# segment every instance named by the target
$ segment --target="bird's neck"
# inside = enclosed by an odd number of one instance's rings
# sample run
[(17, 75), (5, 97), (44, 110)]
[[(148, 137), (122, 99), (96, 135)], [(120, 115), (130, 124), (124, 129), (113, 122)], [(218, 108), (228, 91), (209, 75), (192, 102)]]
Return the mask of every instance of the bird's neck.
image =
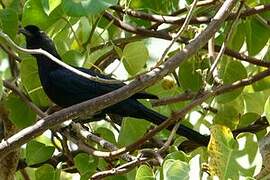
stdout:
[[(61, 66), (53, 61), (47, 57), (43, 55), (35, 55), (35, 56), (37, 60), (38, 69), (40, 73), (44, 71), (44, 73), (52, 71), (57, 69), (61, 67)], [(59, 59), (61, 58), (59, 56), (55, 56)]]

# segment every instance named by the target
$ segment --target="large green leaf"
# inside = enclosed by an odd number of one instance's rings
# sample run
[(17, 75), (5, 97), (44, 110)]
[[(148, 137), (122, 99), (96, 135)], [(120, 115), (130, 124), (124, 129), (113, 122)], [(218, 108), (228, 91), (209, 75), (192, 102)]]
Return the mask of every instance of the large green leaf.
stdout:
[(41, 2), (44, 12), (48, 15), (59, 5), (61, 4), (61, 0), (41, 0)]
[(41, 29), (45, 29), (48, 25), (49, 20), (50, 21), (49, 17), (44, 11), (40, 0), (28, 0), (25, 4), (23, 9), (22, 24), (24, 26), (31, 24), (39, 26)]
[(179, 70), (179, 75), (178, 73), (179, 78), (179, 81), (182, 88), (184, 90), (198, 91), (201, 87), (203, 82), (202, 83), (202, 78), (200, 74), (196, 71), (199, 69), (200, 69), (200, 65), (196, 59), (194, 58), (193, 58), (186, 61), (180, 65)]
[(74, 163), (76, 168), (77, 168), (80, 173), (81, 177), (81, 180), (88, 180), (90, 176), (94, 173), (98, 164), (97, 162), (97, 158), (92, 157), (94, 156), (89, 156), (89, 155), (85, 153), (81, 153), (77, 155), (76, 155), (74, 159)]
[(149, 122), (146, 122), (148, 121), (132, 118), (125, 118), (122, 123), (118, 141), (120, 145), (128, 145), (134, 142), (144, 135), (144, 134), (147, 130), (149, 127)]
[(257, 120), (261, 117), (260, 115), (256, 113), (248, 112), (249, 113), (244, 113), (246, 114), (242, 115), (238, 125), (238, 128), (242, 128), (247, 126), (247, 125), (251, 124)]
[(270, 98), (269, 96), (264, 106), (264, 113), (269, 123), (270, 121)]
[(162, 166), (163, 178), (165, 180), (180, 180), (178, 179), (184, 180), (188, 180), (189, 178), (189, 174), (190, 168), (188, 163), (180, 161), (181, 160), (167, 159), (169, 160), (165, 160)]
[[(257, 54), (264, 48), (270, 37), (270, 33), (269, 31), (263, 23), (256, 19), (256, 17), (254, 18), (250, 18), (246, 23), (246, 37), (247, 47), (249, 54), (249, 55), (253, 56)], [(259, 34), (259, 39), (258, 37)]]
[(105, 10), (109, 7), (117, 4), (118, 1), (116, 0), (75, 0), (61, 0), (63, 1), (62, 4), (63, 9), (67, 15), (72, 16), (76, 16), (76, 17), (80, 16), (84, 16), (93, 15), (100, 13)]
[[(29, 0), (24, 4), (23, 11), (22, 20), (22, 24), (23, 26), (30, 25), (30, 24), (38, 26), (43, 30), (47, 29), (50, 25), (57, 21), (62, 15), (60, 6), (56, 7), (52, 7), (49, 9), (50, 15), (49, 15), (43, 10), (47, 8), (45, 3), (41, 0)], [(51, 11), (52, 9), (52, 13)]]
[(214, 125), (211, 130), (211, 137), (210, 142), (208, 146), (208, 151), (210, 156), (210, 160), (209, 165), (211, 175), (219, 177), (221, 179), (239, 179), (240, 175), (245, 176), (254, 176), (255, 168), (259, 168), (261, 165), (260, 160), (259, 150), (257, 142), (256, 135), (249, 133), (243, 133), (238, 136), (236, 141), (233, 137), (232, 133), (229, 128), (219, 125)]
[(259, 114), (262, 114), (264, 110), (264, 105), (267, 98), (267, 94), (266, 96), (263, 92), (255, 92), (253, 93), (244, 93), (243, 96), (245, 104), (245, 111), (247, 112), (251, 112)]
[(1, 29), (13, 39), (14, 39), (18, 31), (18, 16), (16, 11), (12, 9), (4, 9), (0, 10), (0, 17)]
[(47, 160), (53, 155), (55, 148), (51, 146), (47, 146), (44, 144), (36, 141), (32, 141), (28, 143), (26, 147), (26, 161), (28, 165), (36, 164), (39, 163), (43, 162)]
[(66, 52), (62, 55), (62, 57), (63, 61), (68, 64), (74, 66), (79, 67), (80, 65), (81, 67), (84, 61), (84, 56), (83, 58), (82, 54), (75, 50), (71, 50)]
[(96, 131), (95, 130), (95, 134), (97, 134), (104, 139), (114, 144), (116, 144), (116, 139), (113, 132), (109, 129), (104, 127), (98, 127)]
[(123, 63), (125, 67), (125, 68), (129, 74), (134, 75), (143, 69), (147, 60), (149, 59), (149, 54), (147, 49), (143, 41), (140, 41), (136, 42), (130, 43), (126, 45), (123, 51)]
[(165, 0), (167, 1), (161, 0), (132, 0), (131, 2), (130, 0), (130, 5), (132, 8), (143, 9), (144, 9), (151, 12), (160, 12), (162, 14), (166, 14), (171, 13), (171, 10), (175, 8), (179, 8), (179, 0)]
[[(223, 58), (222, 60), (220, 69), (219, 73), (220, 77), (223, 81), (224, 84), (229, 84), (247, 77), (247, 72), (245, 68), (240, 62), (227, 58)], [(225, 103), (231, 101), (240, 95), (243, 89), (244, 88), (239, 88), (230, 92), (225, 93), (221, 95), (217, 96), (217, 101), (220, 103)]]
[(241, 22), (240, 22), (236, 28), (233, 32), (231, 40), (229, 44), (228, 43), (228, 47), (234, 50), (240, 50), (243, 45), (245, 41), (245, 33), (242, 32), (245, 32), (245, 24)]
[(50, 102), (43, 89), (41, 85), (38, 73), (37, 65), (36, 60), (33, 59), (35, 58), (26, 58), (28, 59), (24, 59), (21, 63), (21, 77), (22, 83), (24, 87), (29, 95), (32, 101), (37, 105), (41, 107), (46, 107), (50, 105)]
[(36, 114), (18, 97), (13, 94), (10, 94), (6, 100), (5, 103), (6, 106), (9, 111), (9, 118), (18, 128), (22, 128), (26, 127), (30, 125), (34, 122), (36, 118)]
[(135, 180), (155, 180), (154, 174), (152, 170), (149, 166), (145, 165), (141, 165), (138, 169), (136, 175)]
[(38, 180), (60, 180), (60, 170), (55, 170), (53, 166), (48, 164), (44, 164), (35, 171), (35, 179)]
[(230, 104), (221, 104), (223, 105), (219, 106), (217, 114), (214, 116), (214, 120), (215, 124), (220, 124), (227, 125), (225, 126), (232, 128), (230, 129), (235, 129), (239, 122), (239, 116), (240, 112), (238, 112), (238, 111), (235, 107)]
[(94, 63), (95, 64), (96, 61), (105, 54), (112, 50), (113, 49), (112, 46), (111, 46), (97, 50), (90, 54), (86, 60), (85, 61), (83, 66), (87, 68), (91, 67)]
[[(270, 77), (268, 76), (260, 80), (255, 82), (255, 83), (252, 84), (253, 89), (256, 91), (264, 91), (262, 90), (270, 89)], [(264, 71), (262, 70), (266, 70), (263, 68), (259, 68), (258, 71), (258, 73)], [(270, 52), (269, 50), (269, 54), (270, 56)], [(270, 60), (270, 58), (268, 59), (266, 60)]]

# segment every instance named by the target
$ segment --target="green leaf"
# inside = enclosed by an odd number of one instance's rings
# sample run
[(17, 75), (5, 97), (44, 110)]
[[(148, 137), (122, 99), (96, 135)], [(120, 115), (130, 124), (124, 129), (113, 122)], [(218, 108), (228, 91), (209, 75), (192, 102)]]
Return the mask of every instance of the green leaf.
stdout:
[(235, 30), (233, 32), (231, 40), (228, 46), (230, 48), (234, 50), (240, 50), (243, 45), (245, 41), (245, 33), (242, 32), (245, 32), (245, 24), (241, 22), (242, 23), (239, 23)]
[(143, 69), (147, 60), (149, 59), (149, 54), (147, 49), (143, 41), (139, 41), (137, 42), (133, 42), (126, 45), (123, 51), (123, 63), (125, 67), (125, 68), (130, 75), (134, 75)]
[(76, 17), (83, 16), (94, 15), (100, 13), (105, 10), (111, 6), (116, 5), (118, 1), (116, 0), (104, 0), (100, 1), (92, 0), (62, 0), (62, 5), (63, 9), (67, 15)]
[(9, 35), (10, 38), (14, 39), (18, 31), (18, 16), (16, 11), (12, 9), (3, 9), (1, 10), (0, 11), (0, 18), (1, 28), (3, 31), (4, 32)]
[(239, 179), (240, 174), (243, 176), (253, 176), (256, 168), (260, 168), (261, 163), (257, 163), (261, 160), (260, 158), (258, 145), (256, 135), (249, 133), (243, 133), (238, 136), (236, 141), (233, 137), (232, 133), (229, 128), (219, 125), (214, 125), (211, 130), (211, 136), (210, 141), (208, 146), (208, 150), (210, 157), (209, 168), (210, 166), (210, 172), (212, 176), (217, 176), (221, 179)]
[(158, 12), (162, 14), (166, 14), (171, 13), (171, 10), (175, 8), (179, 8), (179, 0), (171, 0), (167, 1), (161, 0), (154, 0), (156, 1), (150, 0), (133, 0), (131, 1), (130, 2), (130, 7), (134, 8), (135, 9), (146, 9), (148, 11)]
[(49, 17), (44, 11), (40, 0), (29, 0), (24, 4), (22, 20), (22, 25), (24, 26), (32, 24), (35, 25), (39, 26), (42, 29), (46, 29), (48, 25), (49, 19)]
[[(125, 118), (122, 123), (120, 132), (118, 141), (120, 145), (128, 145), (134, 142), (140, 138), (144, 135), (148, 128), (150, 123), (148, 121), (139, 119), (131, 118)], [(136, 126), (133, 125), (136, 124)]]
[(165, 159), (164, 160), (170, 159), (179, 160), (184, 162), (188, 162), (190, 159), (190, 157), (182, 151), (177, 151), (173, 152), (167, 155)]
[[(240, 62), (227, 58), (223, 58), (222, 60), (220, 69), (219, 74), (224, 84), (229, 84), (247, 77), (247, 72), (245, 68)], [(217, 96), (217, 99), (218, 103), (225, 103), (233, 100), (240, 95), (243, 89), (244, 88), (239, 88), (230, 92), (225, 93), (221, 95)]]
[(78, 170), (79, 171), (81, 176), (81, 180), (88, 180), (90, 176), (94, 173), (98, 164), (98, 162), (97, 164), (98, 159), (85, 153), (81, 153), (77, 155), (76, 155), (74, 159), (75, 166)]
[(249, 112), (241, 116), (240, 122), (239, 123), (238, 128), (242, 128), (247, 126), (247, 125), (251, 124), (260, 118), (260, 115), (256, 113), (251, 113)]
[[(250, 18), (247, 22), (246, 20), (246, 24), (247, 48), (250, 56), (253, 56), (257, 54), (264, 48), (270, 37), (270, 34), (268, 29), (266, 25), (265, 25), (261, 22), (255, 17), (256, 18)], [(260, 38), (258, 38), (258, 35), (260, 35)]]
[(5, 104), (7, 108), (9, 111), (9, 119), (19, 128), (23, 128), (28, 126), (34, 123), (35, 119), (36, 119), (36, 115), (21, 99), (13, 94), (10, 94), (7, 98), (5, 102)]
[(60, 180), (60, 172), (62, 171), (58, 170), (55, 170), (53, 166), (48, 164), (44, 164), (35, 171), (35, 176), (36, 180)]
[[(48, 7), (50, 8), (47, 12), (46, 8), (47, 8), (43, 1), (41, 0), (28, 0), (24, 5), (23, 9), (22, 20), (22, 24), (23, 26), (30, 25), (35, 25), (42, 29), (43, 30), (47, 29), (48, 27), (54, 23), (59, 19), (60, 19), (63, 13), (62, 12), (62, 8), (61, 10), (60, 6), (56, 7), (57, 3), (53, 5), (54, 4), (49, 4), (53, 6), (54, 7)], [(45, 9), (48, 14), (48, 11), (51, 12), (50, 15), (46, 14), (47, 13), (43, 10)], [(45, 7), (43, 6), (44, 4), (45, 6)]]
[(21, 77), (22, 83), (26, 91), (29, 95), (32, 101), (38, 106), (42, 107), (46, 107), (50, 105), (50, 102), (41, 85), (38, 73), (37, 65), (36, 60), (33, 59), (35, 58), (25, 58), (21, 63)]
[(95, 132), (95, 134), (99, 134), (101, 137), (110, 142), (114, 144), (116, 144), (116, 140), (114, 135), (112, 131), (107, 128), (101, 127), (99, 127)]
[(203, 82), (202, 83), (202, 78), (200, 74), (196, 71), (199, 69), (200, 69), (198, 61), (194, 58), (193, 58), (186, 61), (180, 65), (179, 70), (178, 77), (179, 75), (179, 81), (182, 88), (184, 90), (198, 91), (201, 87)]
[(270, 121), (270, 98), (269, 96), (264, 106), (264, 114), (266, 117), (269, 123)]
[[(265, 90), (270, 89), (270, 77), (268, 76), (260, 80), (255, 82), (255, 83), (252, 84), (253, 89), (256, 91), (261, 91)], [(259, 68), (258, 73), (264, 71), (262, 70), (266, 70), (263, 68)], [(270, 56), (270, 52), (269, 50), (269, 54)], [(270, 58), (268, 59), (269, 61), (270, 59)]]
[(74, 66), (80, 67), (82, 64), (84, 60), (84, 56), (83, 58), (82, 54), (75, 50), (71, 50), (66, 52), (62, 55), (62, 57), (63, 61), (68, 64)]
[(247, 93), (243, 94), (243, 96), (245, 104), (245, 111), (247, 112), (251, 112), (259, 114), (262, 114), (264, 110), (264, 105), (267, 98), (267, 95), (260, 91), (261, 92)]
[(135, 180), (155, 180), (154, 174), (152, 170), (149, 166), (145, 165), (141, 165), (138, 169), (136, 175)]
[(61, 4), (61, 0), (41, 0), (41, 2), (44, 12), (48, 15), (59, 5)]
[(83, 67), (89, 68), (90, 67), (102, 56), (112, 50), (112, 46), (108, 46), (110, 47), (103, 48), (95, 51), (89, 55), (89, 56), (84, 63)]
[(185, 162), (178, 160), (169, 159), (165, 161), (164, 162), (162, 166), (163, 178), (165, 180), (177, 180), (181, 179), (182, 180), (189, 179), (189, 170), (190, 172), (189, 164)]
[(217, 114), (214, 116), (214, 120), (215, 124), (219, 124), (226, 125), (226, 126), (232, 128), (230, 129), (235, 129), (239, 122), (239, 117), (240, 111), (239, 113), (235, 106), (234, 108), (231, 104), (223, 104), (219, 106)]
[(28, 165), (31, 165), (43, 162), (49, 159), (53, 155), (55, 148), (51, 146), (47, 146), (44, 144), (36, 141), (32, 141), (28, 143), (26, 147), (26, 161)]

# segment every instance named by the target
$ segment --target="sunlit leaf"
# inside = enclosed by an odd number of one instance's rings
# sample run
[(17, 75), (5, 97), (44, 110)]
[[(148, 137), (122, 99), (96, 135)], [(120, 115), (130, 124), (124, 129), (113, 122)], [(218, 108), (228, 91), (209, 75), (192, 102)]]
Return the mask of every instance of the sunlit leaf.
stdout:
[(81, 176), (81, 180), (87, 180), (96, 169), (97, 165), (97, 158), (96, 158), (85, 153), (81, 153), (77, 155), (76, 155), (74, 159), (75, 166), (78, 170), (79, 171)]
[[(237, 61), (233, 61), (232, 59), (223, 58), (222, 60), (219, 75), (220, 73), (220, 78), (222, 79), (224, 84), (229, 84), (247, 77), (247, 72), (245, 68), (241, 63)], [(217, 101), (220, 103), (225, 103), (231, 101), (240, 95), (243, 89), (244, 88), (239, 88), (230, 92), (225, 93), (221, 95), (217, 96)]]
[(38, 72), (36, 61), (34, 58), (27, 58), (29, 59), (24, 59), (21, 64), (21, 75), (22, 83), (24, 87), (29, 95), (32, 101), (37, 105), (41, 107), (45, 107), (49, 105), (51, 103), (50, 102), (41, 85)]
[(152, 170), (149, 166), (145, 165), (141, 165), (138, 169), (137, 171), (135, 180), (155, 180), (154, 174)]
[(249, 133), (245, 133), (241, 134), (237, 137), (237, 142), (233, 137), (232, 133), (229, 128), (219, 125), (214, 125), (211, 130), (211, 137), (210, 142), (208, 146), (208, 150), (210, 157), (209, 167), (210, 169), (210, 173), (212, 177), (218, 177), (221, 179), (239, 179), (240, 175), (247, 176), (253, 176), (256, 168), (260, 168), (261, 165), (260, 161), (260, 157), (259, 150), (256, 137), (254, 134)]
[(165, 180), (177, 180), (181, 179), (184, 180), (188, 180), (189, 178), (189, 164), (185, 162), (180, 161), (180, 160), (169, 159), (165, 161), (164, 162), (162, 166), (163, 178)]
[(26, 147), (26, 161), (28, 165), (31, 165), (43, 162), (47, 160), (52, 156), (55, 149), (55, 148), (51, 146), (47, 146), (44, 144), (36, 141), (32, 141), (28, 143)]
[(53, 166), (48, 164), (44, 164), (35, 171), (35, 179), (38, 180), (49, 180), (47, 179), (54, 180), (60, 180), (60, 170), (58, 169), (54, 169), (54, 167)]
[(194, 58), (193, 58), (186, 61), (180, 65), (179, 70), (179, 74), (178, 76), (180, 84), (183, 90), (186, 90), (197, 91), (201, 88), (202, 84), (202, 78), (198, 71), (196, 70), (200, 69), (200, 65), (198, 61)]
[(116, 0), (104, 0), (100, 1), (92, 0), (62, 0), (63, 2), (62, 1), (63, 10), (70, 16), (81, 16), (94, 15), (100, 13), (109, 7), (113, 5), (116, 5), (118, 1)]
[(1, 9), (0, 12), (0, 19), (1, 29), (13, 39), (14, 39), (18, 31), (18, 15), (16, 11), (12, 9)]
[[(264, 24), (255, 18), (249, 18), (247, 22), (246, 20), (246, 30), (247, 42), (247, 47), (249, 54), (250, 55), (252, 56), (258, 54), (264, 47), (268, 41), (270, 37), (270, 33), (267, 29)], [(260, 36), (260, 38), (257, 37), (258, 33)]]
[[(122, 127), (120, 131), (119, 137), (119, 141), (118, 139), (120, 145), (128, 145), (134, 142), (144, 135), (144, 134), (149, 127), (149, 122), (148, 122), (144, 120), (132, 118), (127, 118), (123, 120), (121, 127)], [(136, 124), (136, 126), (133, 125)]]
[(36, 113), (35, 113), (18, 97), (13, 94), (10, 94), (6, 100), (5, 104), (7, 108), (9, 111), (9, 119), (19, 128), (23, 128), (33, 124), (36, 118)]
[(140, 71), (141, 70), (142, 70), (145, 65), (145, 64), (149, 57), (149, 54), (147, 49), (143, 41), (140, 41), (136, 42), (130, 43), (126, 45), (123, 51), (123, 59), (124, 57), (123, 63), (125, 67), (125, 68), (129, 74), (134, 75)]

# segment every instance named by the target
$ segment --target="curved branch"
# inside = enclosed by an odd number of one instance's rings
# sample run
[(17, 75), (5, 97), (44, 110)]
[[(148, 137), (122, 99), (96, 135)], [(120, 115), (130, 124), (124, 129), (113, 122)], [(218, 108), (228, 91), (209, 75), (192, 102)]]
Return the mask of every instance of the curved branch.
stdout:
[[(140, 11), (138, 11), (130, 9), (125, 9), (120, 6), (114, 6), (110, 8), (121, 13), (125, 13), (130, 16), (142, 19), (160, 23), (165, 23), (170, 24), (181, 25), (184, 23), (185, 19), (186, 18), (174, 16), (166, 16), (154, 14), (151, 14)], [(254, 15), (262, 13), (270, 10), (270, 4), (265, 4), (267, 5), (260, 5), (250, 9), (248, 9), (241, 13), (239, 17), (241, 18), (245, 18), (245, 17)], [(190, 24), (199, 24), (208, 23), (211, 21), (211, 17), (203, 16), (199, 16), (201, 17), (196, 17), (191, 19)], [(236, 18), (237, 14), (235, 13), (229, 16), (227, 20), (232, 20)], [(209, 3), (212, 4), (213, 2)], [(199, 2), (198, 5), (199, 7)]]

